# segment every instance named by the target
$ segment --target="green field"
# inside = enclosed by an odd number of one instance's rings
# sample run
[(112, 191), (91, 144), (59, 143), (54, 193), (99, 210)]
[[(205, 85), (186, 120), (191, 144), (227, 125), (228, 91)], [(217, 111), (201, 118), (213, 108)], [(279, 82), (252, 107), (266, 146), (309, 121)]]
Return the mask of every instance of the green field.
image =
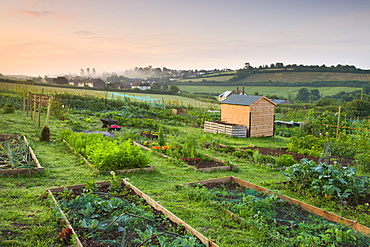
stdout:
[[(81, 88), (75, 88), (77, 89), (70, 88), (52, 87), (48, 87), (28, 85), (0, 82), (0, 88), (5, 89), (14, 90), (20, 92), (25, 92), (40, 93), (44, 92), (45, 94), (62, 93), (67, 93), (85, 95), (93, 95), (97, 97), (107, 97), (108, 99), (112, 99), (112, 94), (106, 91), (88, 90)], [(126, 95), (149, 98), (154, 99), (158, 99), (157, 103), (168, 105), (168, 104), (172, 105), (191, 106), (207, 109), (218, 109), (220, 105), (209, 103), (203, 102), (198, 100), (184, 97), (173, 95), (148, 94), (142, 93), (126, 93)], [(117, 98), (119, 96), (113, 96), (113, 99)], [(125, 93), (119, 92), (123, 95)]]
[(232, 75), (215, 76), (211, 77), (212, 76), (205, 76), (201, 78), (194, 78), (190, 79), (190, 78), (180, 80), (176, 80), (176, 82), (190, 82), (188, 81), (195, 82), (200, 82), (204, 80), (210, 81), (225, 82), (226, 82), (234, 76), (234, 74), (230, 74)]
[[(254, 93), (257, 92), (261, 95), (276, 95), (280, 97), (284, 97), (289, 99), (289, 97), (295, 97), (301, 87), (272, 87), (262, 86), (258, 87), (254, 86), (244, 86), (245, 92), (250, 95), (256, 94)], [(182, 91), (186, 91), (190, 93), (203, 93), (220, 94), (226, 91), (236, 90), (237, 86), (183, 86), (179, 85), (178, 88)], [(317, 88), (305, 87), (309, 90), (314, 89), (318, 89), (320, 92), (322, 97), (330, 96), (342, 91), (347, 92), (355, 91), (361, 88), (349, 87), (323, 87)], [(239, 90), (242, 90), (242, 86), (239, 86)]]

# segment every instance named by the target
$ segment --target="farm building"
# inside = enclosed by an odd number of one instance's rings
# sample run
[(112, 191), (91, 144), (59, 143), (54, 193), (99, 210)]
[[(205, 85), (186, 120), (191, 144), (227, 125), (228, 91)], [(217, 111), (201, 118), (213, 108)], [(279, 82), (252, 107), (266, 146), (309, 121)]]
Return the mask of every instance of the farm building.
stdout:
[(267, 98), (263, 96), (251, 95), (231, 95), (221, 102), (221, 121), (222, 123), (246, 126), (247, 129), (246, 134), (247, 137), (272, 136), (274, 135), (274, 117), (275, 107), (276, 103)]
[(232, 91), (226, 91), (219, 95), (218, 97), (219, 101), (223, 101), (224, 100), (228, 97), (232, 95), (247, 95), (244, 91), (244, 87), (243, 87), (241, 92), (237, 86), (237, 89)]

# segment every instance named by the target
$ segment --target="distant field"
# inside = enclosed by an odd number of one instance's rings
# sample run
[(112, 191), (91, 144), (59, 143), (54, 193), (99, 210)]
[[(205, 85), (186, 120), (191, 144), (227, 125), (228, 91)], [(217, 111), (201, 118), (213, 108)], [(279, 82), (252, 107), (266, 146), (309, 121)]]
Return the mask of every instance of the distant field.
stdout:
[[(294, 96), (298, 93), (298, 89), (303, 88), (302, 87), (264, 87), (248, 86), (244, 86), (245, 92), (248, 94), (253, 94), (257, 92), (261, 95), (276, 95), (282, 97), (289, 98), (290, 96)], [(184, 86), (178, 85), (178, 88), (182, 91), (186, 91), (190, 93), (205, 93), (220, 94), (226, 91), (230, 91), (235, 90), (237, 86)], [(323, 97), (333, 95), (341, 91), (348, 92), (355, 91), (361, 88), (347, 87), (324, 87), (316, 88), (305, 87), (309, 90), (314, 89), (318, 89)], [(239, 86), (239, 90), (242, 90), (242, 86)]]
[[(67, 93), (85, 95), (93, 95), (97, 97), (106, 97), (110, 99), (112, 98), (112, 94), (110, 92), (104, 91), (86, 90), (82, 88), (75, 89), (55, 87), (48, 87), (17, 84), (10, 83), (0, 82), (0, 88), (5, 89), (15, 90), (25, 92), (40, 93), (44, 92), (45, 94), (60, 93)], [(147, 94), (141, 93), (125, 93), (128, 95), (142, 97), (144, 96), (148, 98), (150, 97), (153, 99), (158, 99), (158, 102), (167, 104), (188, 106), (188, 105), (201, 108), (210, 109), (219, 109), (219, 105), (215, 104), (202, 102), (194, 99), (172, 95)], [(114, 99), (118, 96), (113, 96)]]
[(188, 81), (195, 82), (200, 82), (204, 80), (211, 81), (221, 81), (225, 82), (232, 78), (235, 75), (231, 74), (233, 75), (218, 76), (212, 77), (209, 76), (204, 78), (195, 78), (189, 79), (191, 78), (180, 80), (176, 80), (176, 82), (190, 82)]
[[(327, 72), (308, 72), (303, 71), (299, 72), (295, 72), (290, 70), (286, 70), (276, 69), (277, 72), (273, 73), (258, 73), (249, 75), (243, 78), (238, 81), (239, 83), (250, 82), (269, 82), (267, 81), (276, 82), (303, 82), (326, 81), (370, 81), (370, 74), (366, 73), (349, 73)], [(199, 82), (204, 80), (209, 81), (220, 81), (227, 82), (234, 76), (235, 72), (233, 72), (232, 74), (213, 77), (210, 76), (208, 77), (189, 79), (179, 80), (176, 82), (188, 82), (190, 81), (195, 82)], [(271, 68), (267, 71), (273, 71)], [(281, 70), (281, 72), (278, 71)]]

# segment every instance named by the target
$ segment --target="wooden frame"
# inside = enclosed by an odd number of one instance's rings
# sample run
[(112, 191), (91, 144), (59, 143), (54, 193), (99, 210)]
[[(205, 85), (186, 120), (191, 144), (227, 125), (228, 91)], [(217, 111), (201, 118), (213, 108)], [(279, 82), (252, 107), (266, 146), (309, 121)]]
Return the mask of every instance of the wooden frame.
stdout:
[[(226, 183), (236, 182), (238, 184), (247, 188), (251, 188), (251, 189), (268, 194), (272, 194), (276, 195), (283, 200), (289, 202), (287, 203), (293, 204), (299, 206), (303, 210), (307, 211), (333, 222), (343, 224), (352, 228), (353, 230), (358, 231), (365, 235), (370, 237), (370, 228), (360, 224), (356, 221), (345, 218), (308, 204), (282, 194), (277, 193), (265, 188), (243, 180), (237, 178), (233, 176), (218, 178), (183, 184), (184, 185), (188, 185), (192, 186), (196, 184), (202, 184), (202, 185), (215, 182)], [(235, 217), (235, 215), (232, 216)]]
[[(136, 194), (142, 198), (151, 206), (156, 210), (161, 212), (169, 218), (173, 222), (186, 228), (187, 232), (193, 235), (199, 239), (202, 243), (209, 247), (218, 247), (218, 245), (208, 239), (203, 235), (186, 223), (179, 218), (154, 200), (140, 190), (124, 179), (122, 179), (123, 183), (131, 188)], [(57, 208), (61, 214), (65, 222), (67, 227), (71, 228), (76, 240), (76, 246), (83, 247), (83, 246), (72, 226), (68, 220), (68, 219), (60, 207), (60, 206), (53, 194), (55, 192), (63, 192), (64, 188), (71, 189), (78, 189), (84, 187), (84, 184), (77, 185), (47, 189), (46, 190), (52, 198)], [(109, 185), (111, 182), (97, 182), (96, 185)]]
[(32, 158), (36, 165), (34, 168), (29, 168), (9, 169), (1, 169), (0, 171), (0, 175), (11, 175), (22, 174), (26, 174), (30, 175), (39, 173), (44, 172), (44, 167), (41, 166), (32, 148), (28, 144), (28, 142), (25, 136), (23, 135), (14, 135), (0, 134), (0, 141), (4, 141), (10, 138), (18, 136), (22, 136), (25, 142), (28, 146), (29, 151)]

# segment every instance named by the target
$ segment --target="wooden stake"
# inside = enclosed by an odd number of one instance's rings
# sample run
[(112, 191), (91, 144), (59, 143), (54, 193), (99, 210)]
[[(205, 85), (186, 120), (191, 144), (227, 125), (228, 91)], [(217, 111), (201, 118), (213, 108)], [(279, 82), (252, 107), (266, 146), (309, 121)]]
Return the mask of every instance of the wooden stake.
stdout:
[(34, 108), (33, 109), (32, 120), (34, 120), (35, 122), (36, 116), (36, 102), (37, 104), (36, 98), (36, 94), (33, 95), (33, 102), (34, 100), (33, 104), (34, 102), (33, 106)]
[(28, 116), (30, 108), (30, 93), (29, 91), (28, 95), (27, 108), (26, 106), (27, 110), (27, 114), (26, 115)]
[(339, 135), (340, 121), (341, 110), (341, 106), (339, 106), (338, 113), (337, 129), (336, 132), (336, 139), (338, 139)]
[(38, 103), (38, 112), (39, 110), (38, 115), (38, 127), (40, 127), (41, 114), (42, 100), (42, 95), (40, 95)]
[(49, 97), (48, 108), (47, 109), (47, 113), (45, 125), (48, 126), (49, 116), (50, 118), (51, 103), (51, 97)]

